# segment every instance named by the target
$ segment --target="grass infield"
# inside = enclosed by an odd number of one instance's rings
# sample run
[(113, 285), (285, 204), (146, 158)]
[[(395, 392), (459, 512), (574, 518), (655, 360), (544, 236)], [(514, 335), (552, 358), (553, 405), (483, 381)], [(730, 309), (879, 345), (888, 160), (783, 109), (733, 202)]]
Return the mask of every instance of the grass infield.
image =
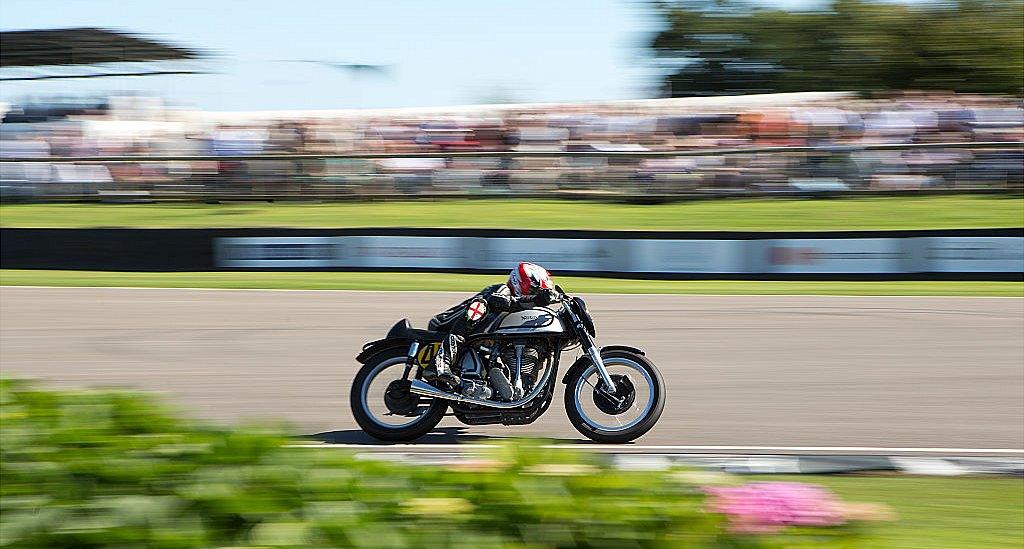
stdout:
[(292, 203), (166, 204), (13, 204), (0, 206), (0, 226), (70, 228), (101, 227), (130, 227), (153, 228), (294, 227), (317, 228), (380, 227), (517, 228), (542, 229), (798, 231), (850, 230), (886, 230), (1024, 227), (1024, 200), (1018, 196), (957, 195), (941, 196), (822, 199), (719, 199), (651, 205), (638, 205), (585, 201), (553, 200), (419, 200), (407, 202)]
[[(327, 290), (440, 291), (475, 292), (486, 285), (501, 281), (502, 276), (437, 273), (322, 272), (203, 272), (139, 273), (96, 271), (0, 270), (0, 285), (19, 286), (156, 287), (189, 288)], [(680, 281), (570, 277), (559, 276), (556, 281), (571, 293), (700, 294), (754, 295), (770, 294), (835, 295), (1009, 296), (1024, 297), (1024, 282), (952, 281), (747, 281), (702, 280)]]
[(891, 507), (896, 516), (894, 521), (875, 523), (862, 543), (862, 547), (883, 547), (893, 549), (945, 548), (1018, 548), (1024, 545), (1024, 478), (958, 478), (891, 476), (870, 477), (860, 476), (771, 476), (750, 479), (756, 481), (775, 481), (782, 480), (813, 483), (825, 486), (845, 500), (883, 503)]

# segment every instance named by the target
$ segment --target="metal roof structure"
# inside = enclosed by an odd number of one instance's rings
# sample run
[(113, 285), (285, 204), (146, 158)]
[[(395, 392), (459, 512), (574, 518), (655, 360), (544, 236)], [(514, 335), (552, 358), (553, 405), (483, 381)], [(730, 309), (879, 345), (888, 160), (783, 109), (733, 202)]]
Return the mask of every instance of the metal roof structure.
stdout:
[(62, 78), (88, 78), (108, 76), (139, 76), (163, 74), (190, 74), (203, 72), (181, 63), (197, 61), (205, 56), (199, 51), (166, 44), (126, 33), (97, 28), (68, 28), (60, 29), (13, 31), (0, 32), (0, 73), (0, 81), (35, 80)]

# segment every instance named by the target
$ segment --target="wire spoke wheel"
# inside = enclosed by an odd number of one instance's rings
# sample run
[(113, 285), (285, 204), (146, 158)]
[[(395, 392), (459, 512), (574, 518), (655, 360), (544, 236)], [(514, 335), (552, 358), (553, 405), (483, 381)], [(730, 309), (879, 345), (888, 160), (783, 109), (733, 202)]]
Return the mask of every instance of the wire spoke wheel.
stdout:
[(602, 359), (615, 387), (612, 392), (604, 383), (596, 366), (590, 364), (584, 367), (570, 379), (566, 389), (565, 405), (567, 414), (577, 430), (592, 439), (603, 442), (627, 442), (640, 436), (652, 428), (660, 417), (665, 399), (663, 384), (656, 368), (642, 356), (627, 352), (611, 352), (606, 356), (602, 353)]
[(393, 428), (407, 427), (421, 419), (427, 412), (434, 399), (409, 392), (409, 382), (401, 380), (405, 365), (403, 358), (394, 358), (383, 362), (373, 369), (363, 384), (362, 403), (369, 418), (384, 427)]
[(406, 358), (403, 350), (395, 349), (384, 353), (375, 360), (368, 361), (359, 372), (353, 382), (350, 398), (350, 404), (354, 417), (364, 431), (378, 439), (390, 441), (405, 441), (415, 439), (431, 430), (441, 421), (447, 408), (447, 402), (411, 393), (409, 380), (403, 379)]
[(611, 432), (625, 430), (635, 425), (649, 413), (654, 404), (656, 389), (652, 378), (638, 363), (624, 359), (605, 360), (605, 366), (616, 385), (616, 392), (609, 393), (595, 366), (589, 367), (577, 381), (574, 402), (577, 410), (585, 421), (597, 429)]

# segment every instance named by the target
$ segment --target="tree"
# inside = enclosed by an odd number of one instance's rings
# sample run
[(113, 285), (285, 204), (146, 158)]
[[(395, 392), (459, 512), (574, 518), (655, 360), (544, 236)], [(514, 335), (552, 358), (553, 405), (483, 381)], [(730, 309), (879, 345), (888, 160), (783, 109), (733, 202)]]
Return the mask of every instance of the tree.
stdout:
[(660, 5), (660, 9), (668, 25), (650, 44), (660, 58), (676, 62), (677, 70), (665, 78), (672, 96), (803, 91), (872, 91), (916, 89), (1021, 95), (1024, 84), (1024, 0), (963, 0), (952, 3), (895, 4), (850, 0), (836, 0), (823, 10), (800, 12), (765, 9), (726, 0), (714, 3)]

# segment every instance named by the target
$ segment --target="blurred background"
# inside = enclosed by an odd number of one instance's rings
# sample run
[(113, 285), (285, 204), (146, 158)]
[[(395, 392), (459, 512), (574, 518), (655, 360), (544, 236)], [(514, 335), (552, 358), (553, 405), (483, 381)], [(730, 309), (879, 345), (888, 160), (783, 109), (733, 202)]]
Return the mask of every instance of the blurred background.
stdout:
[[(357, 10), (328, 3), (309, 6), (322, 15), (312, 22), (306, 12), (257, 9), (237, 15), (229, 3), (216, 7), (180, 1), (169, 18), (156, 6), (123, 12), (74, 4), (41, 13), (30, 3), (11, 1), (4, 9), (0, 142), (3, 157), (52, 160), (0, 163), (3, 200), (296, 199), (333, 200), (425, 196), (687, 196), (928, 191), (1020, 191), (1022, 184), (1022, 48), (1019, 2), (791, 2), (782, 9), (768, 4), (602, 2), (549, 6), (525, 2), (470, 11), (458, 3), (435, 7), (409, 6), (390, 16), (382, 6)], [(66, 162), (54, 157), (111, 157), (110, 161)]]
[[(1022, 547), (1024, 528), (1024, 0), (565, 1), (435, 2), (4, 0), (0, 13), (0, 547), (336, 546), (341, 547)], [(450, 416), (416, 445), (385, 446), (361, 431), (347, 410), (357, 351), (406, 316), (419, 328), (434, 314), (503, 279), (520, 259), (543, 264), (569, 293), (586, 296), (600, 343), (637, 345), (660, 367), (670, 397), (658, 427), (626, 448), (588, 444), (567, 422), (557, 390), (550, 411), (530, 426), (464, 426)], [(161, 392), (164, 404), (146, 396), (94, 386)]]

